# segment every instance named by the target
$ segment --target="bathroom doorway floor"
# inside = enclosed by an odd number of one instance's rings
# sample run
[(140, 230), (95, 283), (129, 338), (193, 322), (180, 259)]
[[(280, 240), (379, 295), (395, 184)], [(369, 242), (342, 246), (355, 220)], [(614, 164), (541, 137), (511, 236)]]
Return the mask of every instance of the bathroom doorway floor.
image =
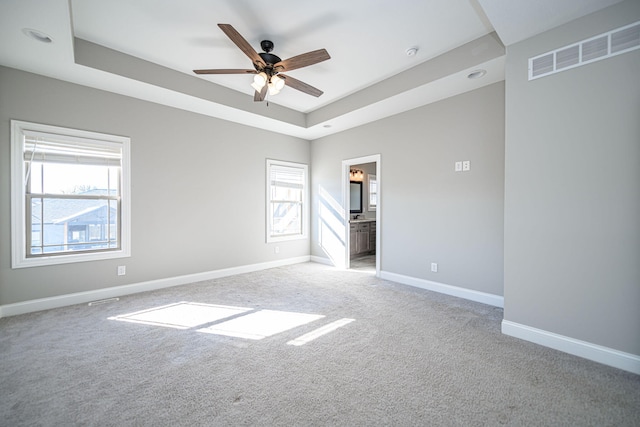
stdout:
[(369, 255), (362, 257), (355, 258), (350, 260), (350, 269), (364, 272), (368, 272), (374, 274), (376, 273), (376, 256), (374, 253), (373, 255)]

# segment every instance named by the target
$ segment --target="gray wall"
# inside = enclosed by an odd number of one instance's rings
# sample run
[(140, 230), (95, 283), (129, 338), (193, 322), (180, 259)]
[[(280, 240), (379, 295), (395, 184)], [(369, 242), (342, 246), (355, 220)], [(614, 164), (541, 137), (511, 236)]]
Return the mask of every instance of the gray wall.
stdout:
[[(312, 142), (312, 256), (332, 258), (324, 247), (328, 228), (340, 219), (340, 209), (331, 206), (342, 205), (342, 160), (377, 154), (381, 154), (380, 200), (381, 218), (381, 270), (394, 273), (498, 295), (503, 295), (503, 210), (504, 174), (504, 83), (500, 82), (483, 88)], [(471, 172), (454, 172), (454, 163), (459, 160), (471, 160)], [(439, 263), (439, 273), (433, 273), (428, 269), (431, 262)]]
[[(309, 239), (278, 243), (281, 252), (276, 255), (272, 244), (265, 244), (265, 158), (309, 163), (310, 142), (158, 105), (7, 68), (0, 67), (0, 231), (3, 237), (0, 242), (0, 305), (34, 299), (252, 264), (309, 255)], [(10, 119), (29, 121), (131, 137), (132, 229), (132, 257), (125, 259), (11, 270), (10, 265)], [(116, 265), (127, 265), (127, 276), (116, 276)]]
[(628, 1), (514, 45), (507, 48), (506, 88), (505, 257), (505, 319), (517, 323), (634, 354), (640, 354), (640, 52), (635, 51), (529, 82), (527, 78), (527, 59), (531, 57), (640, 20), (640, 2)]

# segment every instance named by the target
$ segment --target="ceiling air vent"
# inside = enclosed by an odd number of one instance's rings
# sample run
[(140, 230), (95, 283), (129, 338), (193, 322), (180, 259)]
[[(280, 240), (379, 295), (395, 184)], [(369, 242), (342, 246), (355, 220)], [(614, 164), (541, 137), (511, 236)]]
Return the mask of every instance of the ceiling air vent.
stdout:
[(530, 60), (530, 68), (529, 66), (530, 74), (530, 80), (533, 76), (533, 78), (551, 73), (554, 71), (554, 53), (550, 53)]
[(611, 34), (611, 52), (614, 53), (622, 52), (631, 49), (640, 47), (640, 23), (639, 23), (632, 26), (616, 31)]
[(640, 48), (640, 21), (635, 23), (591, 38), (586, 40), (545, 53), (529, 59), (529, 80), (553, 74), (593, 62)]
[(584, 62), (589, 61), (600, 58), (608, 54), (608, 36), (602, 36), (582, 43), (582, 58)]
[(561, 70), (577, 64), (580, 62), (580, 45), (576, 45), (568, 48), (563, 49), (556, 52), (556, 69)]

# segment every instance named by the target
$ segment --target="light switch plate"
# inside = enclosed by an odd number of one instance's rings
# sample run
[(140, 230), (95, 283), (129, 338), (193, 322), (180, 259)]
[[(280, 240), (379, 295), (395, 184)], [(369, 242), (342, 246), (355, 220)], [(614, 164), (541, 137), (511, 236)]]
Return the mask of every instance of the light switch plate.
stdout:
[(457, 161), (456, 163), (455, 161), (455, 171), (458, 172), (462, 171), (462, 163), (461, 161)]

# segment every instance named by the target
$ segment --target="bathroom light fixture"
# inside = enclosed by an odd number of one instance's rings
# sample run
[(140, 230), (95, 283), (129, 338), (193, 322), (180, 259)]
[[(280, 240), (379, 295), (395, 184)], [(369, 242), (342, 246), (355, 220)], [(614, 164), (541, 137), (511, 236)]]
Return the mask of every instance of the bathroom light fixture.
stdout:
[(350, 169), (350, 181), (363, 181), (364, 177), (364, 173), (362, 170), (356, 169)]
[(478, 69), (470, 73), (467, 77), (470, 79), (477, 79), (482, 77), (487, 74), (486, 70), (482, 69)]
[(22, 31), (25, 35), (37, 41), (44, 43), (51, 43), (53, 40), (50, 36), (43, 32), (34, 29), (24, 28), (23, 27)]

